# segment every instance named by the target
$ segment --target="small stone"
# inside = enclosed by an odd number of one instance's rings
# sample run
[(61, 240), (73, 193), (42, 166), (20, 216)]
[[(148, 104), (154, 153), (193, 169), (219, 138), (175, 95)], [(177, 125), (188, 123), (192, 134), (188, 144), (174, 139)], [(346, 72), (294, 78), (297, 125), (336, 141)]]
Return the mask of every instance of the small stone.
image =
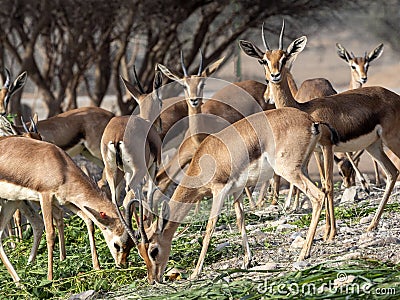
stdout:
[(274, 263), (266, 263), (266, 264), (258, 266), (257, 266), (250, 268), (250, 270), (261, 271), (265, 271), (276, 270), (278, 268), (278, 264)]
[(290, 247), (294, 249), (301, 249), (303, 246), (305, 242), (305, 239), (300, 236), (297, 236), (295, 240), (292, 243)]
[(310, 266), (310, 263), (306, 261), (301, 261), (293, 263), (293, 269), (296, 270), (301, 270), (306, 268)]
[(345, 189), (342, 195), (341, 199), (341, 203), (352, 202), (354, 202), (356, 198), (357, 190), (358, 189), (354, 186)]
[(297, 229), (297, 225), (287, 224), (280, 224), (276, 229), (277, 232), (285, 231), (286, 230), (290, 230)]
[(271, 228), (272, 227), (276, 227), (280, 225), (284, 224), (288, 221), (285, 219), (281, 219), (274, 221), (270, 223)]
[(369, 216), (364, 217), (360, 219), (360, 224), (366, 224), (371, 222), (373, 218), (373, 215), (369, 215)]
[(89, 290), (78, 294), (73, 295), (68, 298), (68, 300), (86, 300), (92, 298), (95, 294), (96, 292), (93, 290)]
[(290, 238), (291, 240), (295, 240), (297, 237), (301, 237), (302, 235), (302, 233), (300, 232), (295, 232), (291, 234)]
[(359, 252), (353, 252), (351, 253), (345, 254), (339, 257), (340, 260), (348, 260), (357, 259), (361, 257), (361, 253)]
[(218, 244), (215, 248), (216, 251), (219, 252), (224, 249), (224, 248), (229, 246), (231, 244), (228, 242), (223, 242), (225, 243)]

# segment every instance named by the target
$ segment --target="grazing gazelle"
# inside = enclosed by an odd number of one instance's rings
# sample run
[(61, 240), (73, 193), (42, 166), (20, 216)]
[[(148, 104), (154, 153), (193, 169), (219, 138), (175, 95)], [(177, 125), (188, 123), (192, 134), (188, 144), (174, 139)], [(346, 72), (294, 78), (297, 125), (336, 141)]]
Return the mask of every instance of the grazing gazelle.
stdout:
[[(55, 235), (53, 224), (53, 206), (64, 206), (82, 218), (88, 223), (88, 219), (94, 222), (101, 230), (111, 253), (115, 261), (116, 265), (125, 264), (126, 259), (133, 244), (127, 233), (115, 207), (100, 190), (95, 183), (82, 172), (65, 152), (55, 145), (45, 142), (32, 139), (17, 137), (5, 137), (0, 140), (0, 198), (10, 201), (36, 201), (40, 203), (45, 226), (48, 255), (48, 279), (53, 280), (53, 254)], [(88, 234), (92, 245), (94, 241), (93, 230)], [(19, 280), (18, 276), (12, 276), (15, 281)]]
[[(308, 252), (312, 243), (325, 194), (314, 185), (307, 175), (307, 165), (316, 145), (329, 135), (330, 142), (337, 138), (334, 130), (323, 124), (315, 123), (308, 114), (293, 108), (286, 108), (257, 113), (241, 120), (213, 135), (209, 135), (199, 146), (182, 180), (173, 195), (167, 206), (164, 201), (160, 216), (146, 232), (142, 231), (143, 242), (136, 246), (147, 267), (148, 283), (161, 282), (170, 252), (172, 239), (177, 228), (194, 205), (208, 195), (213, 194), (212, 206), (200, 257), (191, 278), (196, 277), (201, 271), (210, 240), (225, 198), (229, 195), (233, 195), (235, 200), (234, 206), (237, 217), (237, 223), (243, 239), (243, 247), (245, 251), (244, 267), (248, 266), (251, 258), (245, 227), (242, 197), (244, 187), (260, 184), (271, 177), (275, 172), (301, 189), (311, 199), (313, 208), (312, 220), (304, 248)], [(143, 220), (139, 220), (139, 228)]]
[[(336, 152), (346, 152), (364, 149), (380, 164), (387, 176), (387, 185), (381, 202), (368, 230), (376, 229), (384, 207), (388, 200), (399, 172), (382, 149), (385, 144), (396, 156), (400, 157), (400, 100), (400, 96), (393, 92), (381, 87), (369, 87), (347, 91), (342, 93), (327, 97), (315, 99), (305, 103), (298, 103), (290, 92), (287, 81), (287, 75), (286, 62), (301, 52), (304, 48), (307, 40), (305, 36), (298, 38), (290, 44), (285, 52), (282, 46), (282, 33), (280, 38), (278, 50), (271, 50), (266, 42), (263, 33), (262, 37), (266, 50), (262, 51), (250, 42), (240, 41), (241, 48), (248, 55), (257, 59), (264, 68), (266, 80), (270, 82), (275, 103), (278, 108), (285, 107), (294, 107), (310, 114), (314, 120), (328, 123), (337, 130), (340, 140), (338, 145), (325, 144), (323, 148), (325, 177), (325, 187), (328, 197), (326, 230), (324, 238), (333, 239), (336, 233), (333, 205), (333, 182), (332, 175), (333, 157), (332, 146)], [(310, 252), (302, 252), (302, 258), (308, 257)]]

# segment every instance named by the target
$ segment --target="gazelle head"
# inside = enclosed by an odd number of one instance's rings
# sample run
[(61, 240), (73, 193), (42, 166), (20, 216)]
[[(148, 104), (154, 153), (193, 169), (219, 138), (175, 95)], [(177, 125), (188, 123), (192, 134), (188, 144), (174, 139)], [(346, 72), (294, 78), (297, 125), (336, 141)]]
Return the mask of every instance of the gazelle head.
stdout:
[(383, 45), (382, 43), (369, 53), (368, 55), (366, 51), (363, 57), (356, 57), (353, 52), (349, 52), (340, 44), (336, 42), (337, 52), (338, 56), (346, 62), (347, 62), (350, 68), (352, 79), (356, 84), (352, 86), (353, 88), (360, 87), (367, 82), (367, 74), (370, 63), (374, 60), (380, 57), (383, 51)]
[(290, 67), (292, 62), (305, 47), (307, 40), (306, 36), (303, 36), (293, 41), (286, 50), (283, 50), (283, 44), (284, 22), (283, 23), (279, 40), (279, 48), (276, 50), (271, 50), (265, 38), (264, 31), (264, 23), (262, 27), (262, 38), (264, 46), (266, 50), (264, 52), (250, 42), (242, 40), (238, 43), (244, 52), (251, 57), (258, 59), (259, 63), (264, 66), (265, 72), (265, 77), (266, 81), (275, 84), (280, 83), (285, 73)]
[(169, 213), (169, 207), (166, 201), (162, 202), (160, 215), (156, 221), (154, 221), (152, 225), (146, 229), (144, 221), (143, 206), (140, 199), (139, 202), (139, 216), (135, 213), (135, 218), (139, 229), (137, 231), (133, 231), (131, 222), (126, 222), (125, 220), (131, 220), (130, 207), (135, 200), (131, 200), (127, 206), (127, 215), (125, 219), (119, 214), (120, 218), (132, 240), (137, 249), (139, 254), (145, 262), (147, 269), (147, 278), (149, 283), (153, 284), (156, 282), (162, 282), (165, 269), (168, 261), (171, 248), (172, 238), (164, 238), (164, 230), (168, 221)]
[(3, 86), (0, 92), (0, 114), (4, 116), (5, 115), (7, 114), (7, 110), (8, 104), (12, 95), (23, 86), (26, 82), (27, 77), (27, 73), (26, 71), (22, 73), (17, 77), (13, 83), (11, 83), (10, 73), (8, 69), (5, 68), (5, 80), (3, 84)]
[(189, 107), (198, 108), (202, 105), (203, 93), (204, 88), (207, 77), (214, 73), (222, 62), (224, 58), (222, 58), (210, 65), (203, 69), (203, 56), (200, 50), (200, 63), (198, 71), (196, 75), (189, 75), (183, 59), (183, 53), (181, 50), (181, 64), (183, 72), (183, 77), (169, 70), (168, 68), (161, 64), (158, 65), (159, 70), (166, 76), (172, 80), (177, 82), (183, 86), (186, 100)]
[(123, 78), (122, 76), (120, 77), (126, 89), (130, 94), (134, 100), (138, 103), (140, 111), (140, 117), (152, 123), (154, 123), (158, 132), (162, 131), (161, 119), (159, 118), (161, 110), (162, 104), (160, 89), (162, 85), (162, 79), (161, 72), (156, 70), (154, 79), (153, 84), (153, 91), (150, 93), (146, 93), (143, 88), (141, 84), (137, 75), (135, 65), (134, 68), (134, 73), (135, 81), (137, 84), (137, 88), (132, 84)]

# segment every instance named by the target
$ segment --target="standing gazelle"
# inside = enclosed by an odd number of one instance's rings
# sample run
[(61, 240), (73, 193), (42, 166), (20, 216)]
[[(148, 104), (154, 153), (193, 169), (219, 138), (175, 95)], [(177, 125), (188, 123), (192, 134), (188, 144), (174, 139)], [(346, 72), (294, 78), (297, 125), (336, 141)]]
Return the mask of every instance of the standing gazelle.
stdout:
[(101, 152), (105, 166), (104, 171), (105, 177), (110, 187), (113, 203), (118, 203), (122, 186), (122, 179), (125, 178), (126, 192), (130, 189), (134, 191), (136, 198), (141, 196), (137, 194), (142, 192), (143, 182), (148, 170), (150, 174), (149, 183), (151, 186), (154, 179), (161, 152), (161, 140), (159, 136), (161, 129), (159, 122), (159, 115), (161, 111), (161, 101), (159, 93), (159, 89), (162, 83), (161, 73), (156, 71), (153, 87), (153, 93), (145, 94), (139, 83), (138, 85), (140, 90), (122, 78), (123, 83), (128, 91), (138, 104), (140, 109), (139, 115), (125, 116), (120, 116), (112, 118), (104, 130), (101, 140)]
[(185, 138), (179, 147), (177, 152), (165, 166), (161, 167), (157, 177), (160, 189), (164, 192), (177, 174), (183, 167), (189, 163), (194, 153), (200, 144), (207, 135), (204, 124), (204, 117), (200, 116), (203, 103), (203, 92), (207, 78), (214, 73), (222, 62), (224, 58), (220, 59), (203, 69), (203, 56), (200, 51), (200, 64), (197, 74), (189, 75), (188, 71), (184, 63), (183, 56), (183, 52), (181, 52), (181, 64), (183, 73), (183, 77), (171, 71), (165, 66), (161, 64), (157, 65), (159, 70), (170, 79), (178, 83), (183, 87), (188, 110), (188, 115), (189, 127), (185, 135)]
[[(383, 43), (379, 44), (374, 50), (372, 50), (368, 55), (366, 51), (363, 57), (356, 57), (353, 52), (349, 53), (341, 44), (337, 43), (336, 45), (337, 49), (337, 53), (340, 58), (347, 62), (350, 68), (350, 72), (351, 76), (349, 88), (350, 90), (352, 89), (361, 88), (363, 84), (367, 83), (367, 75), (370, 63), (376, 59), (380, 57), (383, 52)], [(353, 169), (346, 156), (341, 156), (339, 161), (343, 167), (340, 170), (344, 173), (355, 174), (351, 172)], [(380, 186), (381, 184), (380, 176), (377, 165), (376, 161), (373, 161), (374, 168), (375, 174), (375, 181), (376, 185)], [(344, 177), (344, 181), (353, 181), (354, 184), (354, 178), (348, 178)], [(354, 155), (359, 157), (362, 153), (357, 153)], [(349, 168), (345, 168), (344, 166), (350, 166)]]
[[(310, 114), (315, 121), (326, 122), (336, 129), (340, 138), (339, 144), (335, 146), (328, 143), (323, 145), (325, 177), (325, 187), (328, 194), (327, 217), (325, 238), (333, 239), (336, 233), (333, 205), (333, 181), (332, 177), (333, 157), (332, 147), (339, 152), (346, 152), (364, 149), (380, 164), (387, 176), (387, 185), (382, 199), (374, 218), (367, 230), (376, 229), (384, 207), (388, 200), (399, 172), (382, 149), (385, 144), (396, 156), (400, 157), (400, 96), (382, 87), (370, 87), (352, 90), (328, 97), (318, 98), (305, 103), (298, 103), (290, 92), (287, 81), (287, 75), (286, 62), (301, 52), (304, 48), (307, 40), (305, 36), (298, 38), (290, 44), (285, 52), (282, 47), (283, 31), (282, 27), (278, 50), (270, 50), (263, 33), (262, 37), (266, 50), (262, 51), (250, 42), (240, 41), (241, 48), (248, 55), (257, 59), (264, 68), (266, 80), (270, 82), (275, 101), (276, 107), (294, 107)], [(301, 258), (308, 257), (310, 253), (302, 251)]]
[(160, 217), (146, 233), (142, 233), (143, 242), (137, 245), (139, 253), (146, 263), (149, 283), (161, 282), (169, 257), (173, 236), (178, 227), (193, 206), (206, 196), (212, 194), (212, 206), (200, 256), (196, 267), (192, 275), (192, 279), (201, 272), (205, 257), (215, 226), (225, 198), (229, 195), (233, 195), (238, 227), (242, 235), (245, 252), (244, 266), (250, 261), (250, 250), (246, 238), (243, 204), (240, 200), (245, 186), (253, 186), (261, 184), (272, 176), (274, 171), (281, 176), (301, 189), (312, 201), (313, 213), (310, 227), (304, 247), (304, 251), (309, 252), (313, 239), (325, 194), (316, 187), (309, 178), (306, 171), (310, 156), (313, 152), (316, 145), (326, 137), (337, 139), (335, 133), (325, 125), (313, 122), (309, 115), (294, 108), (285, 108), (257, 113), (241, 120), (213, 135), (209, 135), (199, 146), (183, 178), (169, 202), (169, 208), (164, 201), (161, 211)]

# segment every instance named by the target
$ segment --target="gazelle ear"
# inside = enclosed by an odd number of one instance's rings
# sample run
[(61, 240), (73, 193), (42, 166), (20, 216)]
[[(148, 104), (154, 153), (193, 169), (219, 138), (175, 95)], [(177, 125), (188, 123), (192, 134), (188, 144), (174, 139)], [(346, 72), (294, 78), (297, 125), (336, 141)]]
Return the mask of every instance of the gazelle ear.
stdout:
[(23, 87), (26, 82), (27, 78), (27, 73), (26, 71), (22, 73), (15, 79), (15, 80), (12, 84), (10, 88), (10, 93), (13, 94), (22, 87)]
[(161, 64), (157, 64), (158, 69), (167, 77), (172, 80), (175, 81), (179, 82), (181, 78), (176, 74), (175, 74), (172, 72), (165, 66)]
[(202, 77), (208, 77), (215, 72), (223, 61), (225, 57), (222, 57), (222, 58), (218, 60), (210, 65), (207, 66), (201, 74)]
[(135, 88), (135, 86), (126, 80), (121, 76), (120, 77), (126, 89), (134, 99), (137, 102), (139, 102), (139, 96), (141, 95), (140, 91)]
[(376, 59), (380, 57), (383, 52), (383, 43), (382, 43), (379, 45), (373, 50), (369, 53), (367, 57), (369, 63)]
[(162, 232), (163, 232), (164, 229), (168, 222), (170, 213), (169, 205), (168, 205), (167, 201), (163, 201), (162, 205), (161, 206), (160, 214), (157, 220), (157, 232), (158, 234)]
[(350, 54), (347, 51), (340, 43), (336, 43), (337, 51), (338, 56), (342, 59), (347, 62), (349, 62), (350, 58)]
[(307, 42), (307, 37), (305, 36), (301, 36), (303, 37), (298, 38), (291, 43), (288, 47), (287, 50), (288, 60), (291, 59), (295, 59), (295, 58), (299, 53), (303, 51), (305, 47)]
[(251, 57), (258, 59), (262, 59), (264, 54), (264, 52), (262, 51), (256, 46), (250, 42), (249, 41), (241, 40), (240, 39), (239, 44), (240, 48), (244, 51), (244, 53)]

